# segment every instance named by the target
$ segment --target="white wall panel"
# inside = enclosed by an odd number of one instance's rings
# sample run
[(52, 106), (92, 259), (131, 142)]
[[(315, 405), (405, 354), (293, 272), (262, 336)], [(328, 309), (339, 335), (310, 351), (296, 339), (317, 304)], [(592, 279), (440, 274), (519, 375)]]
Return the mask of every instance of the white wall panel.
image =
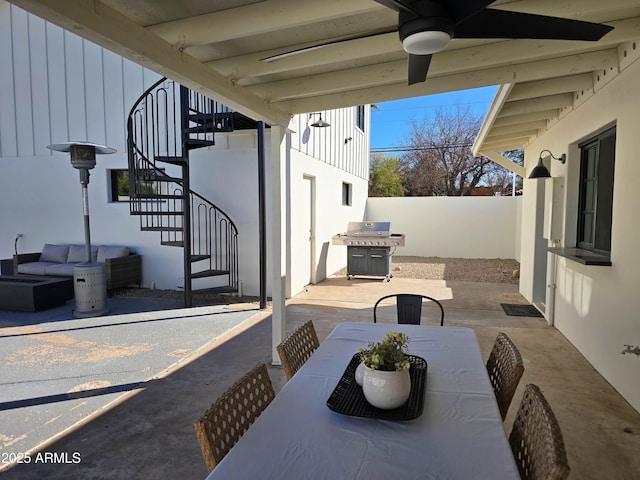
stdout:
[(391, 221), (392, 232), (406, 233), (406, 246), (397, 248), (396, 255), (455, 258), (516, 258), (516, 237), (519, 224), (518, 213), (521, 203), (521, 197), (399, 197), (395, 198), (369, 198), (367, 204), (366, 219), (372, 221)]
[(67, 102), (66, 69), (66, 65), (64, 61), (65, 37), (65, 32), (61, 29), (51, 24), (46, 24), (46, 38), (48, 78), (49, 118), (49, 126), (50, 136), (49, 140), (46, 144), (63, 142), (71, 139), (69, 128)]
[(119, 120), (127, 118), (128, 112), (124, 106), (123, 63), (123, 58), (103, 49), (102, 54), (103, 84), (105, 131), (105, 144), (121, 152), (126, 152), (125, 140), (126, 136), (126, 126), (125, 122)]
[[(111, 98), (107, 101), (105, 96), (104, 85), (103, 62), (102, 63), (103, 52), (102, 48), (90, 42), (83, 41), (83, 55), (82, 62), (84, 66), (83, 71), (84, 77), (85, 95), (84, 102), (86, 129), (86, 139), (95, 143), (106, 145), (106, 131), (105, 118), (106, 104), (113, 101), (117, 101), (117, 98)], [(120, 117), (118, 124), (124, 123), (124, 117)]]
[(9, 4), (0, 0), (0, 65), (4, 66), (0, 70), (0, 156), (17, 156), (17, 131), (15, 119), (15, 96), (12, 95), (15, 89), (14, 84), (14, 75), (13, 68), (9, 68), (13, 63), (13, 53), (12, 48), (13, 44), (11, 22), (11, 8)]
[(28, 18), (29, 38), (29, 55), (31, 79), (31, 116), (33, 124), (33, 148), (31, 153), (37, 155), (45, 154), (47, 150), (45, 146), (49, 144), (50, 132), (49, 99), (48, 80), (49, 76), (47, 66), (45, 21), (30, 14)]
[(69, 140), (89, 140), (87, 136), (87, 131), (85, 80), (83, 56), (84, 56), (83, 40), (79, 37), (68, 32), (64, 33), (64, 46), (66, 74), (67, 119), (69, 131)]
[(14, 120), (16, 125), (17, 149), (19, 155), (32, 155), (34, 150), (32, 114), (33, 108), (31, 91), (30, 49), (28, 30), (28, 17), (25, 12), (14, 8), (12, 12), (12, 39), (10, 44), (13, 49), (13, 66), (14, 92), (0, 92), (0, 95), (9, 95), (6, 101), (11, 101), (12, 93), (15, 104)]

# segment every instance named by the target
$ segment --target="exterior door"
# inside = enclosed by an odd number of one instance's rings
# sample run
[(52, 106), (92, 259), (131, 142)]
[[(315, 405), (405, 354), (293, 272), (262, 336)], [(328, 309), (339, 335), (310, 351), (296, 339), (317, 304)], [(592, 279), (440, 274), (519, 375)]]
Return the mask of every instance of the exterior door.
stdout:
[(300, 200), (305, 203), (300, 207), (303, 214), (301, 226), (304, 239), (305, 238), (306, 244), (302, 250), (304, 251), (304, 256), (301, 260), (301, 277), (304, 281), (305, 285), (313, 283), (314, 279), (313, 273), (314, 251), (315, 246), (314, 217), (314, 209), (315, 201), (314, 197), (315, 187), (315, 177), (305, 175), (303, 178), (303, 193)]

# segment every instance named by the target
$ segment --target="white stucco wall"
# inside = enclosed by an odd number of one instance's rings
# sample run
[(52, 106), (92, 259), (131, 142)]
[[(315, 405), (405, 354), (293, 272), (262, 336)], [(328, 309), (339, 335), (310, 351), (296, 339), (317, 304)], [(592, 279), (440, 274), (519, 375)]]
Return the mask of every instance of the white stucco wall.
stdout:
[[(640, 411), (640, 357), (631, 354), (621, 355), (624, 345), (640, 346), (640, 297), (637, 292), (640, 285), (640, 251), (638, 245), (640, 226), (638, 183), (640, 168), (637, 151), (638, 127), (640, 123), (640, 102), (637, 85), (640, 80), (640, 62), (636, 61), (619, 73), (607, 72), (612, 79), (598, 85), (598, 91), (561, 120), (526, 149), (527, 168), (531, 170), (541, 149), (549, 149), (557, 154), (568, 153), (566, 166), (553, 161), (551, 172), (553, 176), (562, 178), (563, 190), (560, 204), (554, 208), (561, 218), (560, 238), (561, 246), (574, 247), (576, 235), (576, 211), (578, 199), (579, 153), (578, 144), (614, 124), (617, 128), (612, 228), (611, 267), (585, 266), (562, 257), (557, 258), (557, 285), (555, 303), (547, 306), (547, 317), (552, 314), (556, 326), (580, 351), (588, 360), (636, 409)], [(535, 261), (535, 245), (532, 227), (536, 204), (544, 189), (540, 190), (535, 180), (526, 180), (523, 211), (521, 293), (531, 300)]]
[(520, 260), (517, 245), (522, 197), (401, 197), (399, 198), (369, 198), (367, 202), (366, 219), (373, 221), (391, 221), (392, 231), (406, 234), (406, 246), (398, 248), (396, 255), (411, 256), (430, 256), (460, 258), (504, 258)]
[[(311, 281), (317, 282), (346, 265), (346, 248), (330, 246), (331, 236), (345, 230), (349, 220), (363, 220), (367, 191), (368, 134), (354, 127), (353, 107), (323, 113), (323, 118), (332, 124), (328, 129), (308, 128), (308, 115), (301, 115), (292, 122), (293, 132), (286, 134), (289, 156), (286, 160), (285, 173), (287, 187), (285, 195), (285, 239), (287, 243), (286, 266), (287, 275), (285, 288), (287, 297), (297, 294)], [(216, 198), (216, 204), (235, 220), (239, 231), (240, 265), (239, 274), (245, 293), (257, 294), (259, 290), (258, 276), (259, 254), (257, 136), (254, 130), (219, 136), (216, 146), (192, 152), (191, 188), (208, 198)], [(352, 184), (352, 205), (342, 205), (342, 182)], [(315, 183), (315, 214), (311, 213), (308, 195), (308, 181), (305, 177)], [(267, 180), (270, 181), (271, 139), (267, 128), (266, 139)], [(314, 244), (310, 243), (307, 225), (312, 215), (314, 219)], [(271, 226), (269, 206), (271, 191), (267, 187), (267, 230)], [(353, 138), (346, 144), (341, 136), (346, 132)], [(269, 234), (268, 251), (271, 251)]]

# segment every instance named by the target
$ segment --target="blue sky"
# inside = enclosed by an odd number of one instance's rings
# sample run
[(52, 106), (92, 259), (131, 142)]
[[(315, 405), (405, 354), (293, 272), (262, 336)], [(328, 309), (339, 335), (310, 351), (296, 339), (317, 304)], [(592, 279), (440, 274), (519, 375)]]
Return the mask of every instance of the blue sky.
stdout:
[(430, 117), (437, 110), (443, 108), (465, 108), (484, 117), (492, 101), (498, 86), (491, 86), (478, 89), (460, 91), (401, 100), (379, 103), (380, 112), (373, 108), (371, 110), (371, 148), (377, 148), (407, 145), (406, 139), (411, 130), (411, 119), (421, 121), (426, 117)]

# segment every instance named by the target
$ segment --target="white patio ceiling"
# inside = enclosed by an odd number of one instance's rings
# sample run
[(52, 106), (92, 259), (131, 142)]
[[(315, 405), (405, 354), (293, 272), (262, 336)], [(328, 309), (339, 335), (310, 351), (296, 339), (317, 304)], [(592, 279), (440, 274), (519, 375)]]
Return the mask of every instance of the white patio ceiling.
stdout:
[[(267, 123), (285, 125), (292, 114), (323, 110), (499, 84), (510, 84), (495, 114), (496, 121), (482, 132), (484, 142), (502, 150), (520, 147), (529, 134), (541, 128), (575, 97), (575, 93), (593, 88), (595, 76), (608, 69), (617, 69), (621, 59), (621, 50), (640, 37), (640, 2), (627, 0), (543, 0), (497, 1), (491, 7), (609, 24), (616, 28), (597, 42), (522, 40), (453, 40), (447, 50), (434, 55), (426, 82), (407, 86), (407, 54), (403, 51), (396, 31), (397, 13), (371, 0), (103, 0), (9, 0), (24, 9), (210, 96), (244, 114)], [(374, 37), (352, 40), (292, 56), (270, 63), (262, 61), (265, 57), (333, 40), (379, 33), (388, 32)], [(510, 111), (511, 121), (499, 118), (504, 109)]]

